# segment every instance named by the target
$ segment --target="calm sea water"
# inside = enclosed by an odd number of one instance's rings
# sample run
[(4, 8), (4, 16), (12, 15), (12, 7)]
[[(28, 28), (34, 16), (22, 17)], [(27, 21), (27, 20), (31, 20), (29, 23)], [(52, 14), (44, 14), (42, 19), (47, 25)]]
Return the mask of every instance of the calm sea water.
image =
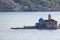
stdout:
[(9, 29), (12, 27), (23, 27), (24, 25), (27, 26), (35, 25), (35, 23), (39, 21), (37, 20), (42, 17), (42, 18), (47, 19), (48, 18), (48, 14), (51, 14), (52, 18), (58, 21), (59, 24), (60, 22), (60, 17), (59, 19), (60, 15), (60, 12), (0, 12), (0, 40), (60, 40), (60, 29), (54, 30), (40, 30), (36, 29), (38, 30), (34, 29), (35, 30), (31, 29), (30, 30), (28, 29), (29, 30), (25, 29), (21, 30), (22, 29), (16, 30)]
[(30, 29), (31, 30), (27, 29), (21, 29), (17, 30), (7, 29), (3, 29), (5, 30), (0, 29), (0, 40), (60, 40), (60, 29), (56, 30), (42, 30)]
[(48, 15), (51, 14), (51, 18), (59, 22), (57, 23), (60, 23), (60, 17), (59, 19), (60, 15), (60, 12), (0, 12), (0, 28), (4, 28), (17, 27), (23, 27), (24, 25), (27, 26), (32, 26), (33, 25), (34, 27), (35, 23), (39, 22), (39, 19), (42, 18), (45, 20), (48, 19)]

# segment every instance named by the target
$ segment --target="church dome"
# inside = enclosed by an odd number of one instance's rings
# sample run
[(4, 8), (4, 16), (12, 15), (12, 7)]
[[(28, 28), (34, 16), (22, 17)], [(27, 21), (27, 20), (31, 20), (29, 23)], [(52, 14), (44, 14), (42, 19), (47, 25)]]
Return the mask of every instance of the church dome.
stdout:
[(42, 24), (44, 21), (43, 17), (42, 19), (41, 17), (39, 20), (39, 24), (40, 22)]

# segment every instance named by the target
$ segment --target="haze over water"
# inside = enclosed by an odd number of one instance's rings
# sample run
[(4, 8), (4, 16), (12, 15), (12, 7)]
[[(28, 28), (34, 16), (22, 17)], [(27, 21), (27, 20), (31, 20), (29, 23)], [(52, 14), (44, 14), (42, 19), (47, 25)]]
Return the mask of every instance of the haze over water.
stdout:
[(44, 20), (47, 19), (48, 19), (48, 15), (51, 14), (52, 18), (57, 21), (58, 21), (59, 24), (60, 22), (60, 17), (59, 19), (60, 15), (60, 12), (0, 12), (0, 28), (5, 28), (18, 27), (28, 26), (32, 26), (36, 24), (34, 23), (37, 23), (39, 19), (39, 18), (43, 18)]

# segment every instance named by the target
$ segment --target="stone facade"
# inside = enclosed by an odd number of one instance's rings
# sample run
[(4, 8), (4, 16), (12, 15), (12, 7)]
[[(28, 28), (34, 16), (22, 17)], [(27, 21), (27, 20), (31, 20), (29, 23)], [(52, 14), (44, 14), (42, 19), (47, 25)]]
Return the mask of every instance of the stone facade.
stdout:
[(45, 21), (41, 24), (42, 23), (36, 23), (36, 25), (38, 28), (42, 28), (51, 29), (56, 29), (57, 27), (57, 21), (53, 19), (51, 19), (51, 15), (49, 13), (48, 20), (43, 20)]

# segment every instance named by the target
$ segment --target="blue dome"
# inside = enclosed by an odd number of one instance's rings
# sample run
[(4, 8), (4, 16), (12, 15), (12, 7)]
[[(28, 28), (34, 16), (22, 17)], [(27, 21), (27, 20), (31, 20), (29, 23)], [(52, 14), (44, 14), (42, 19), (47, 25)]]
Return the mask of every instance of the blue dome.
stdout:
[(39, 20), (39, 24), (40, 22), (41, 24), (44, 22), (43, 18), (40, 18)]

